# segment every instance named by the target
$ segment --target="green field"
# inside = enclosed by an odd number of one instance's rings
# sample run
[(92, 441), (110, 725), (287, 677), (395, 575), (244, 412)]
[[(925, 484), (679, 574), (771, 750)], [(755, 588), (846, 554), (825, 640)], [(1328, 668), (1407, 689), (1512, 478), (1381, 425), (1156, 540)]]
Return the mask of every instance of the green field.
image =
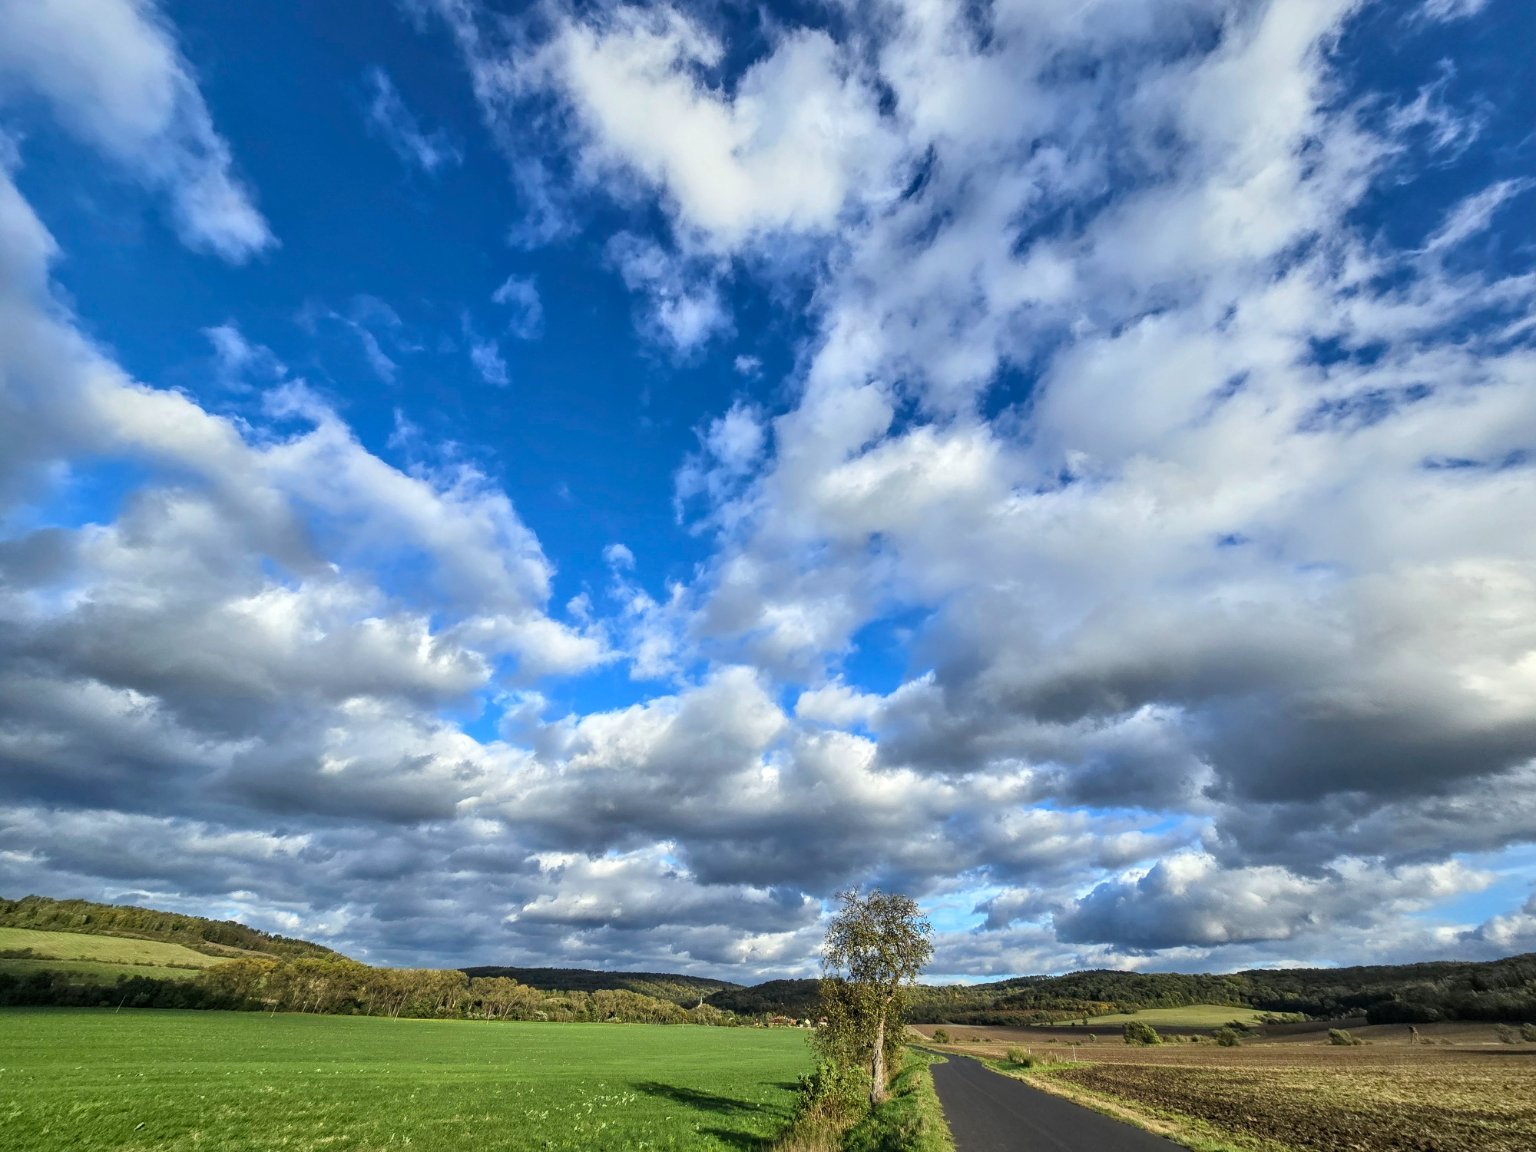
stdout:
[[(1179, 1007), (1143, 1009), (1133, 1013), (1121, 1013), (1089, 1017), (1086, 1031), (1119, 1028), (1129, 1021), (1143, 1021), (1157, 1028), (1186, 1029), (1214, 1029), (1234, 1021), (1257, 1024), (1264, 1014), (1250, 1009), (1230, 1006), (1202, 1004)], [(1059, 1021), (1063, 1025), (1082, 1025), (1080, 1018)]]
[(69, 983), (76, 985), (114, 985), (120, 977), (139, 976), (157, 980), (189, 980), (196, 977), (199, 970), (181, 967), (167, 967), (143, 964), (129, 965), (91, 961), (22, 959), (0, 958), (0, 973), (23, 978), (40, 971), (65, 974), (70, 978)]
[(790, 1121), (796, 1102), (796, 1079), (812, 1063), (804, 1033), (792, 1030), (603, 1024), (503, 1023), (227, 1013), (0, 1009), (0, 1151), (51, 1152), (56, 1149), (205, 1150), (252, 1152), (408, 1148), (422, 1152), (542, 1149), (560, 1150), (755, 1149)]
[(175, 943), (72, 932), (60, 932), (4, 927), (0, 927), (0, 953), (27, 950), (36, 958), (94, 962), (115, 965), (149, 966), (200, 969), (221, 962), (222, 957), (206, 955)]

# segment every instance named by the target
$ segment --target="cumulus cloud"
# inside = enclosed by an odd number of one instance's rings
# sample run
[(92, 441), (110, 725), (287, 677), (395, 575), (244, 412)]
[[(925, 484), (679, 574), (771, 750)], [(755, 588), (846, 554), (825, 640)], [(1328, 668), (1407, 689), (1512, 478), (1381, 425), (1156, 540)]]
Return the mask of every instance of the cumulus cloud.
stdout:
[[(548, 615), (551, 565), (505, 495), (467, 464), (403, 473), (369, 453), (330, 408), (297, 382), (266, 394), (267, 428), (208, 414), (187, 396), (134, 382), (82, 336), (48, 289), (51, 239), (8, 178), (0, 182), (1, 316), (5, 331), (1, 427), (10, 430), (0, 485), (9, 508), (24, 500), (46, 509), (59, 480), (102, 459), (132, 460), (146, 476), (106, 523), (80, 522), (46, 513), (40, 526), (9, 532), (1, 549), (0, 755), (8, 834), (7, 883), (105, 894), (116, 884), (146, 893), (262, 890), (253, 918), (268, 923), (278, 909), (303, 908), (313, 924), (345, 910), (304, 887), (303, 877), (341, 849), (316, 826), (451, 824), (519, 758), (516, 749), (475, 741), (438, 713), (484, 698), (496, 676), (575, 671), (605, 658), (602, 639)], [(229, 325), (213, 339), (232, 362), (248, 362), (252, 347)], [(115, 864), (85, 850), (86, 841), (114, 847)], [(286, 820), (302, 827), (291, 833), (263, 831)]]
[(238, 264), (275, 244), (275, 238), (235, 171), (230, 148), (217, 131), (190, 66), (178, 47), (174, 31), (154, 4), (129, 0), (48, 0), (5, 0), (0, 11), (7, 33), (0, 45), (0, 101), (17, 94), (40, 95), (66, 129), (141, 180), (169, 197), (175, 226), (185, 244)]
[(1164, 859), (1138, 880), (1104, 883), (1055, 918), (1056, 934), (1061, 941), (1110, 943), (1134, 950), (1149, 951), (1187, 945), (1202, 946), (1282, 940), (1303, 932), (1365, 926), (1400, 918), (1405, 911), (1422, 909), (1435, 901), (1484, 888), (1491, 879), (1456, 863), (1407, 867), (1388, 873), (1376, 872), (1356, 861), (1343, 861), (1321, 877), (1299, 876), (1275, 866), (1224, 871), (1211, 856), (1179, 854)]
[(569, 19), (526, 66), (563, 88), (582, 125), (580, 164), (597, 180), (613, 167), (633, 172), (675, 203), (677, 214), (717, 246), (728, 251), (763, 233), (832, 229), (852, 201), (895, 194), (894, 141), (881, 120), (877, 91), (859, 71), (857, 58), (821, 30), (785, 29), (767, 55), (748, 67), (728, 95), (708, 79), (722, 63), (725, 45), (687, 14), (675, 8), (622, 5), (588, 19)]
[[(0, 186), (3, 499), (37, 502), (63, 463), (129, 456), (154, 473), (111, 522), (16, 532), (0, 550), (4, 732), (7, 874), (58, 889), (224, 892), (257, 920), (320, 926), (372, 956), (604, 961), (727, 972), (804, 970), (821, 898), (853, 880), (895, 885), (971, 917), (939, 942), (944, 972), (1006, 973), (1076, 966), (1213, 966), (1525, 947), (1530, 906), (1463, 923), (1443, 910), (1491, 884), (1481, 864), (1531, 840), (1536, 801), (1536, 585), (1533, 340), (1530, 270), (1462, 266), (1456, 248), (1512, 222), (1525, 177), (1504, 174), (1455, 191), (1398, 247), (1364, 212), (1480, 144), (1481, 121), (1440, 74), (1403, 77), (1405, 97), (1364, 92), (1339, 49), (1366, 6), (1355, 1), (882, 5), (770, 30), (746, 61), (713, 25), (671, 7), (544, 8), (523, 22), (496, 20), (468, 0), (436, 0), (504, 146), (525, 112), (566, 153), (509, 153), (537, 235), (556, 235), (573, 197), (606, 195), (668, 240), (623, 231), (606, 246), (649, 338), (686, 357), (732, 328), (723, 286), (737, 277), (795, 278), (812, 311), (786, 394), (721, 396), (674, 475), (678, 508), (706, 550), (697, 567), (648, 590), (628, 547), (606, 549), (609, 610), (551, 611), (555, 568), (504, 492), (472, 466), (388, 467), (316, 396), (295, 384), (271, 396), (267, 426), (243, 427), (126, 376), (79, 334), (48, 287), (53, 241), (8, 180)], [(634, 700), (561, 715), (534, 682), (622, 661), (645, 687)], [(538, 287), (514, 276), (497, 294), (519, 339), (538, 326)], [(96, 829), (176, 848), (103, 862), (85, 846)], [(859, 654), (887, 636), (903, 655), (880, 688), (861, 682)], [(449, 718), (499, 707), (499, 738), (474, 739)], [(729, 387), (746, 388), (761, 366), (739, 357)], [(1429, 4), (1426, 15), (1475, 17), (1474, 5)]]

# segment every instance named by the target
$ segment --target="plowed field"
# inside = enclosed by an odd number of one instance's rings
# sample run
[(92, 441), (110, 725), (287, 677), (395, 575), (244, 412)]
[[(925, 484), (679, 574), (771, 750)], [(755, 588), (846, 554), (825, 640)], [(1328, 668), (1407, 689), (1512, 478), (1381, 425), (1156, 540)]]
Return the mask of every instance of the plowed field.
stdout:
[(1408, 1044), (1406, 1027), (1375, 1027), (1356, 1030), (1369, 1043), (1355, 1048), (1329, 1045), (1325, 1033), (1250, 1041), (1237, 1048), (1185, 1043), (1139, 1048), (1101, 1037), (1095, 1044), (1068, 1045), (1059, 1033), (968, 1029), (951, 1050), (1001, 1059), (1008, 1048), (1021, 1047), (1058, 1064), (1026, 1077), (1041, 1086), (1118, 1102), (1171, 1130), (1272, 1152), (1536, 1152), (1536, 1043), (1500, 1044), (1492, 1024), (1424, 1025), (1424, 1043)]

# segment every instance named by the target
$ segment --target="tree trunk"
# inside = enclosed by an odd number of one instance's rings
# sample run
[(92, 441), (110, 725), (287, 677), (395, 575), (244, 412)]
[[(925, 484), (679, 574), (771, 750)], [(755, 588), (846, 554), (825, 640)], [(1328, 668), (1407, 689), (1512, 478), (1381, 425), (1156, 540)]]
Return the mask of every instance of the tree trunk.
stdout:
[(874, 1041), (874, 1047), (872, 1063), (872, 1081), (870, 1095), (870, 1103), (872, 1108), (882, 1103), (886, 1096), (886, 1072), (884, 1047), (887, 1009), (882, 1006), (877, 1019)]

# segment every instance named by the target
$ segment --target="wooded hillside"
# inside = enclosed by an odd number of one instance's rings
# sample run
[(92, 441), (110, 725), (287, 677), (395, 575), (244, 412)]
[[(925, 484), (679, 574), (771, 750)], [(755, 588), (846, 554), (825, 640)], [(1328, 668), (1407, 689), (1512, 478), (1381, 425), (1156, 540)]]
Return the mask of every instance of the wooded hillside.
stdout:
[(569, 992), (627, 991), (691, 1008), (719, 992), (742, 988), (729, 982), (676, 974), (539, 967), (475, 966), (462, 969), (470, 978), (506, 977), (526, 986), (548, 992)]
[(27, 896), (18, 900), (0, 899), (0, 926), (137, 938), (175, 943), (212, 955), (252, 952), (276, 956), (335, 956), (333, 950), (310, 942), (262, 932), (235, 921), (220, 921), (133, 906), (101, 904), (82, 900), (56, 900), (38, 896)]

